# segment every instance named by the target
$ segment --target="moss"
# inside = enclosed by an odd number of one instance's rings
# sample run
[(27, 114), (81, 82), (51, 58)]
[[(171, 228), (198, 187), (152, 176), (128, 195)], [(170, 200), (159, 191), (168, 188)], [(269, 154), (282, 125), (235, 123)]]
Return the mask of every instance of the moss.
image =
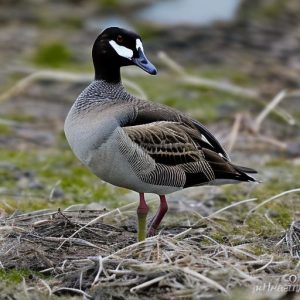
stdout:
[[(34, 116), (25, 114), (26, 113), (19, 114), (13, 113), (9, 113), (11, 114), (7, 114), (4, 116), (3, 117), (6, 119), (18, 122), (23, 122), (32, 123), (36, 121), (36, 118)], [(0, 113), (0, 118), (2, 115)]]
[(271, 217), (273, 221), (281, 226), (286, 229), (290, 224), (292, 221), (292, 213), (291, 208), (284, 204), (280, 203), (274, 203), (272, 207), (272, 215)]
[(0, 135), (8, 135), (12, 132), (12, 128), (8, 125), (2, 124), (0, 124)]
[(271, 222), (267, 220), (265, 216), (255, 213), (248, 218), (246, 223), (247, 223), (248, 228), (245, 228), (249, 231), (253, 232), (257, 235), (263, 238), (269, 238), (274, 236), (278, 236), (279, 232), (279, 231), (278, 227), (274, 226)]
[(263, 7), (261, 11), (260, 12), (261, 15), (265, 17), (270, 18), (272, 19), (277, 18), (282, 15), (283, 11), (285, 11), (286, 5), (286, 1), (284, 0), (276, 0), (271, 3), (269, 3)]
[(22, 282), (23, 278), (25, 278), (37, 273), (34, 273), (33, 271), (26, 269), (16, 269), (8, 270), (0, 269), (0, 280), (3, 281), (5, 280), (12, 283), (18, 283)]
[(63, 66), (72, 62), (72, 54), (68, 47), (63, 43), (58, 41), (54, 42), (52, 42), (41, 45), (36, 51), (33, 57), (33, 61), (37, 64), (41, 66), (47, 67), (58, 68)]
[(120, 1), (118, 0), (97, 0), (97, 1), (102, 8), (105, 9), (113, 9), (117, 8), (120, 4)]

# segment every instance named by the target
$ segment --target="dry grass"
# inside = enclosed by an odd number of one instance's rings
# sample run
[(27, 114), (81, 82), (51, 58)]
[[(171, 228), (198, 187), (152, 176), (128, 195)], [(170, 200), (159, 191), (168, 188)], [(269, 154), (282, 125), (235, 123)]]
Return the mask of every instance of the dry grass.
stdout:
[[(0, 243), (0, 255), (1, 267), (6, 269), (25, 268), (50, 276), (45, 279), (39, 279), (40, 284), (34, 286), (46, 295), (78, 294), (85, 299), (145, 299), (152, 297), (159, 299), (193, 299), (212, 298), (221, 295), (232, 297), (231, 293), (234, 288), (246, 287), (253, 292), (255, 288), (270, 282), (274, 284), (280, 281), (283, 286), (291, 286), (289, 274), (299, 274), (299, 265), (294, 257), (299, 258), (299, 224), (294, 222), (287, 231), (284, 239), (284, 233), (276, 239), (255, 238), (242, 239), (237, 243), (220, 242), (211, 237), (209, 233), (219, 229), (218, 219), (224, 211), (234, 209), (239, 205), (249, 204), (253, 206), (256, 199), (247, 199), (224, 208), (206, 218), (202, 218), (184, 230), (166, 228), (162, 233), (143, 242), (135, 242), (135, 232), (131, 209), (133, 204), (110, 212), (102, 211), (67, 209), (63, 211), (39, 211), (29, 214), (15, 215), (1, 220)], [(262, 244), (272, 250), (257, 254), (254, 249)], [(28, 278), (26, 283), (30, 285)]]

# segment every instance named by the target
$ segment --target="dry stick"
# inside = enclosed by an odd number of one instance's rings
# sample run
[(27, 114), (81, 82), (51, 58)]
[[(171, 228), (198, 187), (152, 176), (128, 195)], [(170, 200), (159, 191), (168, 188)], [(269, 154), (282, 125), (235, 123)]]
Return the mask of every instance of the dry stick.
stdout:
[(83, 271), (80, 272), (79, 281), (79, 289), (82, 290), (82, 285), (83, 275)]
[(157, 237), (158, 236), (153, 236), (155, 237), (150, 237), (146, 239), (143, 241), (137, 242), (131, 245), (127, 246), (126, 247), (119, 250), (105, 257), (104, 256), (104, 260), (107, 260), (113, 257), (117, 257), (124, 252), (128, 253), (127, 254), (135, 248), (136, 248), (141, 245), (151, 242), (154, 242)]
[(158, 56), (163, 63), (176, 73), (181, 76), (181, 81), (192, 85), (207, 87), (217, 90), (240, 96), (251, 98), (259, 98), (258, 92), (252, 89), (243, 88), (232, 84), (227, 82), (222, 82), (208, 79), (196, 76), (192, 76), (187, 74), (182, 66), (181, 66), (173, 60), (164, 52), (158, 52)]
[(246, 221), (253, 212), (264, 205), (270, 202), (288, 194), (293, 193), (300, 192), (300, 188), (296, 188), (294, 189), (288, 190), (271, 197), (267, 199), (252, 209), (248, 212), (245, 218), (244, 223), (244, 225)]
[(251, 199), (247, 199), (237, 202), (236, 202), (217, 211), (209, 215), (207, 218), (209, 218), (213, 217), (222, 212), (228, 209), (239, 205), (245, 203), (252, 202), (258, 200), (257, 198), (249, 198)]
[(93, 299), (92, 298), (90, 295), (83, 291), (79, 289), (72, 288), (62, 287), (63, 288), (59, 288), (52, 291), (52, 293), (57, 293), (59, 291), (69, 291), (81, 294), (87, 298), (89, 299)]
[(49, 297), (53, 296), (52, 295), (52, 291), (50, 287), (47, 282), (40, 278), (37, 279), (45, 286), (49, 293)]
[(254, 121), (254, 123), (252, 129), (255, 133), (259, 132), (261, 125), (261, 124), (263, 121), (272, 110), (286, 97), (287, 93), (285, 90), (283, 90), (277, 94), (272, 100), (272, 101), (268, 103), (268, 104), (261, 112)]
[(54, 200), (53, 199), (53, 197), (57, 187), (60, 185), (61, 181), (62, 180), (58, 180), (51, 189), (50, 192), (48, 199), (50, 201)]
[(232, 152), (234, 145), (235, 145), (239, 130), (240, 130), (240, 127), (243, 114), (241, 113), (237, 113), (239, 114), (236, 114), (234, 123), (232, 127), (232, 129), (230, 133), (228, 138), (228, 142), (227, 149), (226, 149), (229, 153)]
[(174, 239), (179, 239), (183, 237), (189, 233), (192, 229), (193, 228), (189, 228), (184, 231), (180, 233), (175, 235), (173, 238)]
[(183, 267), (185, 268), (179, 270), (183, 271), (186, 274), (190, 275), (197, 278), (201, 280), (218, 289), (228, 295), (229, 295), (228, 291), (225, 288), (215, 281), (187, 267)]
[(104, 250), (104, 249), (94, 244), (83, 239), (77, 238), (73, 238), (67, 237), (69, 238), (51, 237), (41, 237), (34, 235), (32, 236), (34, 236), (41, 239), (42, 240), (48, 241), (59, 242), (67, 240), (68, 242), (73, 243), (79, 245), (87, 246), (93, 248), (95, 248), (99, 250)]
[(98, 281), (103, 270), (103, 260), (101, 255), (98, 256), (98, 260), (99, 266), (98, 271), (92, 284), (93, 287)]
[(263, 266), (251, 272), (251, 274), (255, 274), (260, 272), (261, 271), (265, 269), (270, 265), (273, 263), (274, 256), (272, 254), (270, 261), (268, 262)]
[(28, 287), (27, 289), (26, 281), (24, 277), (22, 277), (22, 286), (25, 294), (28, 300), (29, 299), (30, 299), (28, 292)]
[[(29, 86), (34, 82), (40, 80), (51, 80), (55, 81), (64, 82), (87, 83), (92, 81), (92, 74), (77, 74), (69, 72), (64, 71), (42, 70), (43, 71), (38, 71), (27, 76), (19, 81), (11, 88), (2, 94), (0, 96), (0, 103), (5, 101), (12, 97), (21, 93)], [(147, 98), (146, 93), (135, 83), (129, 80), (125, 79), (123, 83), (134, 90), (141, 98)]]
[(269, 144), (278, 148), (281, 150), (286, 150), (287, 148), (287, 144), (271, 137), (261, 135), (257, 134), (259, 135), (255, 135), (253, 138), (254, 142), (255, 140), (260, 141)]
[(241, 245), (233, 246), (226, 246), (227, 250), (233, 251), (231, 252), (235, 254), (237, 254), (235, 253), (241, 254), (247, 257), (249, 257), (253, 259), (257, 259), (257, 256), (250, 253), (242, 249), (241, 250), (241, 246), (245, 246), (242, 244)]
[[(249, 281), (254, 283), (255, 282), (259, 282), (259, 279), (247, 274), (248, 273), (244, 272), (237, 267), (231, 264), (230, 263), (230, 267), (233, 269), (241, 276), (245, 279)], [(229, 264), (226, 262), (225, 260), (225, 264)]]
[(163, 279), (169, 275), (162, 275), (164, 276), (160, 276), (148, 281), (134, 287), (130, 289), (131, 294), (132, 293), (136, 292), (136, 291), (150, 286), (157, 282), (161, 281)]

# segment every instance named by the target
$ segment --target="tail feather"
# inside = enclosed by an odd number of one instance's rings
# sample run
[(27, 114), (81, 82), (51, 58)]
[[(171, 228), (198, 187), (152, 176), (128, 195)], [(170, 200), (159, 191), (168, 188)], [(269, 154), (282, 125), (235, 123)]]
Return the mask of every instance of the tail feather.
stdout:
[(232, 165), (235, 169), (241, 172), (253, 174), (258, 173), (257, 171), (251, 168), (246, 167), (237, 165)]

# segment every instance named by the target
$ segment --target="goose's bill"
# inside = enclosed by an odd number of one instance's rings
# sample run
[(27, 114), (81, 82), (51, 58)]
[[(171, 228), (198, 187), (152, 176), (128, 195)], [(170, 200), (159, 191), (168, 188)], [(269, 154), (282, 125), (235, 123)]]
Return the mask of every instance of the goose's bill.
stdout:
[(138, 51), (138, 57), (134, 58), (132, 58), (133, 63), (139, 67), (143, 70), (152, 75), (156, 75), (157, 73), (157, 71), (155, 67), (147, 58), (141, 48), (139, 48)]

